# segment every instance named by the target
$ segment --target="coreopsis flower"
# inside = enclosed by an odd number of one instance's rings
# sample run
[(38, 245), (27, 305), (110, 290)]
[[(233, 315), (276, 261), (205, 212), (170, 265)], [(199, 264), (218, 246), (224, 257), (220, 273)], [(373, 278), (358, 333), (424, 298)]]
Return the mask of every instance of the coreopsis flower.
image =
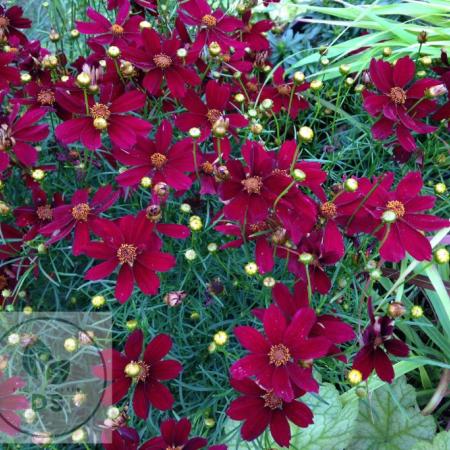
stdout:
[(47, 112), (43, 109), (35, 109), (26, 111), (22, 116), (19, 116), (19, 105), (14, 105), (11, 112), (8, 116), (0, 116), (0, 171), (4, 171), (10, 165), (11, 159), (16, 162), (28, 167), (33, 166), (37, 161), (38, 157), (38, 153), (35, 147), (29, 144), (42, 141), (47, 137), (49, 128), (47, 124), (42, 124), (38, 125), (37, 123)]
[(367, 379), (374, 369), (381, 380), (391, 383), (394, 378), (394, 372), (392, 363), (387, 354), (391, 354), (400, 357), (406, 357), (409, 353), (409, 349), (407, 345), (399, 339), (393, 337), (394, 333), (394, 320), (388, 316), (375, 316), (374, 314), (371, 297), (368, 300), (368, 312), (370, 320), (370, 325), (363, 331), (363, 346), (354, 358), (353, 368), (361, 372), (363, 380)]
[(112, 23), (105, 17), (90, 7), (87, 8), (86, 13), (91, 22), (76, 21), (76, 27), (79, 32), (83, 34), (93, 35), (92, 41), (101, 45), (117, 46), (121, 49), (128, 45), (140, 40), (140, 36), (139, 23), (144, 19), (140, 16), (136, 15), (129, 16), (130, 10), (130, 1), (123, 1), (118, 8), (117, 15), (114, 23)]
[(143, 87), (151, 94), (155, 95), (160, 92), (162, 81), (165, 80), (168, 88), (173, 96), (178, 99), (182, 98), (186, 92), (186, 85), (194, 86), (200, 83), (200, 79), (196, 72), (192, 67), (192, 63), (197, 59), (197, 53), (187, 49), (184, 57), (179, 56), (178, 50), (183, 47), (181, 41), (176, 37), (172, 37), (168, 39), (161, 38), (155, 30), (151, 29), (144, 29), (142, 33), (143, 49), (132, 47), (125, 48), (122, 56), (143, 70), (146, 74), (142, 82)]
[(6, 433), (10, 436), (15, 436), (20, 432), (21, 416), (15, 411), (24, 410), (30, 407), (29, 403), (26, 397), (22, 395), (17, 395), (16, 392), (27, 384), (19, 377), (4, 378), (0, 370), (0, 432)]
[(288, 259), (288, 270), (304, 281), (310, 280), (312, 290), (324, 294), (330, 290), (331, 286), (331, 281), (325, 271), (323, 266), (334, 265), (344, 256), (345, 250), (342, 239), (336, 237), (336, 233), (340, 233), (337, 228), (331, 227), (327, 227), (320, 230), (315, 230), (301, 240), (294, 250), (287, 247), (277, 249), (278, 256)]
[(379, 253), (384, 260), (395, 262), (402, 260), (407, 252), (419, 261), (430, 260), (432, 256), (432, 250), (429, 241), (421, 232), (434, 231), (449, 226), (450, 221), (433, 215), (422, 214), (424, 210), (433, 209), (436, 200), (434, 196), (423, 196), (419, 195), (423, 186), (422, 175), (418, 172), (409, 172), (398, 184), (394, 191), (389, 190), (393, 181), (393, 173), (385, 177), (386, 181), (377, 187), (366, 203), (366, 207), (376, 220), (374, 228), (379, 228), (375, 235), (382, 243)]
[(83, 252), (85, 247), (89, 242), (89, 233), (92, 229), (93, 222), (105, 211), (111, 207), (117, 200), (119, 196), (118, 191), (114, 192), (111, 186), (106, 186), (98, 189), (90, 201), (88, 189), (81, 189), (76, 191), (73, 195), (70, 204), (58, 206), (52, 210), (45, 205), (46, 209), (40, 209), (40, 215), (51, 214), (51, 222), (41, 228), (40, 233), (50, 238), (47, 242), (47, 246), (67, 237), (74, 230), (74, 235), (72, 249), (73, 254), (77, 256)]
[(56, 94), (57, 101), (63, 108), (77, 116), (58, 125), (55, 130), (55, 134), (58, 140), (65, 145), (79, 141), (90, 150), (95, 150), (101, 147), (102, 132), (107, 133), (114, 145), (124, 148), (131, 148), (136, 142), (138, 136), (146, 136), (153, 127), (148, 121), (125, 113), (141, 109), (146, 101), (146, 95), (137, 90), (126, 92), (119, 96), (115, 96), (115, 92), (111, 85), (104, 85), (101, 90), (99, 102), (94, 101), (93, 97), (89, 96), (87, 105), (82, 97), (58, 90)]
[(177, 421), (173, 419), (168, 419), (162, 422), (160, 426), (161, 435), (157, 437), (152, 438), (144, 443), (140, 448), (140, 450), (156, 450), (179, 449), (197, 450), (203, 448), (207, 445), (207, 440), (199, 437), (188, 438), (191, 430), (191, 424), (188, 419), (182, 418), (181, 420)]
[[(241, 149), (242, 155), (247, 165), (246, 167), (238, 160), (231, 160), (226, 164), (229, 172), (229, 177), (219, 185), (219, 193), (222, 200), (226, 203), (223, 210), (225, 217), (232, 220), (236, 220), (242, 223), (257, 223), (266, 219), (269, 214), (269, 210), (273, 205), (278, 196), (289, 184), (289, 179), (283, 176), (279, 176), (273, 172), (273, 160), (270, 154), (259, 143), (252, 141), (247, 141)], [(282, 197), (278, 203), (282, 207), (287, 201)]]
[[(295, 397), (293, 385), (305, 391), (318, 391), (318, 385), (311, 375), (312, 360), (326, 355), (330, 347), (330, 341), (323, 337), (308, 337), (315, 322), (315, 311), (308, 307), (301, 308), (288, 323), (282, 311), (276, 305), (271, 305), (264, 313), (263, 321), (265, 336), (251, 326), (240, 326), (235, 328), (235, 334), (241, 345), (251, 353), (236, 362), (230, 368), (231, 377), (241, 380), (248, 377), (256, 377), (256, 381), (266, 390), (272, 390), (275, 395), (286, 402), (292, 401)], [(302, 362), (305, 367), (301, 367), (298, 362)]]
[(10, 65), (16, 57), (15, 53), (11, 52), (6, 52), (0, 51), (0, 90), (6, 90), (10, 84), (19, 84), (20, 80), (20, 73), (17, 68)]
[[(261, 387), (253, 380), (248, 378), (241, 380), (231, 379), (230, 383), (234, 389), (243, 395), (232, 401), (227, 411), (227, 415), (233, 420), (244, 421), (241, 431), (241, 435), (244, 440), (251, 441), (257, 438), (269, 427), (271, 434), (277, 444), (283, 447), (289, 447), (291, 438), (291, 434), (289, 422), (291, 422), (299, 427), (305, 428), (313, 423), (313, 414), (307, 405), (295, 399), (289, 402), (285, 401), (279, 397), (271, 390), (266, 390)], [(294, 386), (294, 397), (297, 398), (305, 393), (303, 391)]]
[[(441, 60), (442, 66), (433, 67), (433, 71), (439, 75), (444, 88), (447, 90), (447, 93), (450, 92), (450, 65), (447, 53), (445, 50), (441, 50)], [(442, 105), (437, 110), (432, 117), (434, 121), (435, 120), (439, 121), (450, 118), (450, 99), (447, 98), (447, 101)], [(447, 126), (450, 127), (450, 124)]]
[(169, 352), (172, 346), (172, 339), (166, 334), (157, 335), (144, 347), (144, 336), (142, 330), (135, 330), (127, 339), (123, 354), (114, 349), (101, 351), (107, 367), (106, 372), (103, 364), (93, 367), (93, 374), (98, 377), (112, 382), (106, 388), (103, 394), (102, 402), (115, 404), (126, 396), (131, 387), (134, 387), (133, 400), (133, 408), (136, 415), (142, 419), (147, 419), (150, 406), (162, 410), (170, 410), (174, 402), (173, 396), (167, 387), (160, 382), (176, 378), (182, 370), (182, 366), (178, 361), (163, 359)]
[(242, 42), (246, 44), (253, 52), (268, 50), (270, 46), (268, 39), (263, 35), (272, 29), (273, 23), (271, 20), (262, 20), (255, 23), (251, 23), (252, 15), (251, 9), (244, 13), (242, 17), (242, 21), (244, 25), (242, 31), (241, 38)]
[(126, 302), (132, 293), (135, 281), (142, 292), (148, 295), (152, 295), (158, 292), (160, 282), (156, 272), (164, 272), (170, 270), (175, 264), (175, 259), (171, 254), (160, 252), (162, 242), (153, 231), (155, 224), (149, 220), (142, 214), (137, 217), (129, 216), (124, 216), (116, 222), (111, 222), (104, 219), (99, 219), (94, 222), (92, 228), (94, 233), (100, 237), (101, 241), (90, 242), (84, 250), (88, 257), (105, 260), (105, 261), (89, 269), (84, 278), (90, 280), (99, 280), (109, 276), (119, 266), (115, 292), (116, 298), (122, 303)]
[[(351, 326), (345, 323), (337, 317), (327, 314), (316, 316), (316, 321), (311, 329), (310, 336), (322, 336), (330, 340), (330, 347), (328, 355), (335, 355), (340, 353), (340, 349), (336, 346), (355, 339), (355, 334)], [(295, 284), (293, 293), (289, 290), (287, 286), (281, 283), (277, 283), (272, 290), (272, 295), (273, 301), (283, 312), (289, 321), (299, 309), (309, 306), (309, 302), (307, 284), (303, 281), (299, 281)], [(262, 321), (265, 309), (253, 310), (254, 315)], [(338, 356), (338, 359), (345, 360), (344, 356)]]
[(213, 131), (215, 126), (220, 124), (227, 133), (220, 138), (220, 144), (215, 140), (216, 152), (220, 145), (220, 155), (227, 159), (231, 151), (231, 144), (226, 134), (229, 133), (235, 136), (237, 128), (243, 128), (247, 126), (248, 120), (240, 113), (228, 113), (231, 90), (229, 86), (211, 80), (206, 84), (205, 91), (205, 102), (194, 92), (190, 91), (180, 100), (187, 111), (178, 115), (175, 122), (176, 126), (183, 131), (187, 132), (192, 128), (199, 128), (202, 133), (201, 140), (206, 139)]
[(212, 10), (206, 0), (191, 0), (181, 4), (178, 13), (182, 21), (187, 25), (200, 27), (197, 36), (197, 45), (201, 48), (205, 45), (209, 45), (216, 42), (223, 50), (228, 51), (230, 47), (238, 48), (243, 45), (231, 35), (236, 31), (242, 29), (243, 25), (242, 21), (234, 17), (226, 15), (221, 9)]
[(290, 117), (294, 120), (298, 115), (299, 111), (308, 109), (309, 104), (301, 95), (301, 93), (309, 88), (310, 84), (308, 81), (301, 84), (296, 84), (292, 81), (286, 81), (284, 69), (280, 67), (273, 73), (273, 83), (264, 87), (261, 96), (261, 101), (265, 99), (269, 99), (273, 101), (273, 105), (272, 110), (277, 113), (283, 110), (288, 112)]
[(172, 124), (167, 120), (163, 120), (156, 133), (154, 140), (139, 138), (136, 144), (130, 150), (118, 149), (114, 152), (114, 156), (120, 163), (133, 167), (119, 174), (116, 181), (123, 186), (134, 186), (138, 185), (143, 177), (151, 177), (153, 186), (162, 181), (177, 190), (188, 190), (192, 183), (191, 178), (186, 174), (194, 170), (193, 146), (191, 138), (184, 139), (172, 145), (173, 131)]
[(31, 27), (31, 21), (23, 16), (23, 9), (19, 6), (15, 5), (7, 9), (2, 5), (0, 5), (0, 41), (3, 41), (6, 37), (6, 41), (12, 38), (16, 38), (21, 44), (25, 44), (27, 40), (26, 36), (19, 30), (22, 29), (27, 29)]
[(415, 73), (415, 62), (407, 56), (398, 60), (394, 66), (385, 61), (372, 59), (370, 66), (370, 77), (378, 92), (363, 90), (364, 107), (371, 116), (380, 118), (372, 127), (372, 133), (375, 139), (382, 140), (395, 134), (400, 145), (407, 151), (411, 152), (417, 149), (415, 141), (411, 131), (421, 134), (433, 132), (437, 127), (428, 125), (420, 120), (424, 118), (434, 111), (437, 105), (435, 101), (425, 98), (426, 90), (439, 83), (438, 79), (424, 78), (412, 83)]
[(23, 236), (25, 241), (32, 240), (39, 232), (42, 227), (50, 223), (53, 218), (53, 211), (55, 207), (61, 206), (63, 202), (62, 198), (59, 194), (55, 194), (53, 201), (49, 201), (46, 192), (38, 186), (33, 186), (32, 191), (32, 205), (26, 205), (18, 207), (14, 210), (14, 215), (16, 219), (16, 225), (20, 227), (31, 227)]

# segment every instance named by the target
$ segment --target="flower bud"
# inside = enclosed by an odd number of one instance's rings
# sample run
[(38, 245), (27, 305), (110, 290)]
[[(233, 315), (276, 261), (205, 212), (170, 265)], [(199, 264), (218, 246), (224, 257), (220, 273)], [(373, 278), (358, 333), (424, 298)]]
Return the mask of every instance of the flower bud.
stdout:
[(76, 80), (77, 84), (81, 87), (85, 87), (89, 86), (91, 82), (91, 78), (89, 74), (85, 72), (81, 72), (76, 78)]
[(264, 130), (263, 126), (259, 123), (252, 123), (250, 127), (250, 131), (255, 135), (260, 135)]
[(101, 308), (106, 302), (106, 300), (104, 296), (100, 295), (96, 295), (92, 297), (91, 302), (92, 306), (95, 308)]
[(162, 198), (168, 195), (169, 191), (169, 186), (164, 182), (158, 182), (154, 187), (153, 192), (160, 198)]
[(204, 421), (205, 426), (208, 428), (213, 428), (215, 426), (216, 422), (213, 418), (205, 418)]
[(349, 178), (345, 180), (343, 184), (344, 188), (345, 191), (349, 192), (353, 192), (357, 191), (358, 187), (358, 181), (354, 178)]
[(267, 98), (263, 100), (261, 104), (261, 108), (264, 110), (270, 110), (273, 106), (273, 101), (271, 99)]
[(448, 91), (445, 85), (446, 84), (438, 84), (440, 85), (433, 86), (425, 90), (425, 95), (429, 98), (436, 98), (443, 95), (446, 95)]
[(29, 83), (32, 79), (31, 75), (27, 72), (23, 72), (25, 73), (21, 73), (20, 78), (21, 82), (24, 84)]
[(427, 42), (428, 36), (426, 31), (423, 30), (418, 34), (417, 39), (418, 43), (423, 44)]
[(108, 123), (107, 120), (102, 117), (96, 117), (95, 119), (94, 117), (93, 124), (94, 128), (101, 131), (106, 129), (108, 127)]
[(305, 80), (305, 75), (304, 73), (300, 71), (296, 71), (293, 75), (293, 81), (295, 85), (301, 85)]
[(275, 286), (276, 282), (276, 281), (273, 277), (269, 276), (263, 279), (263, 284), (265, 287), (272, 288)]
[(383, 49), (383, 56), (387, 57), (392, 55), (392, 49), (390, 47), (386, 47), (384, 48)]
[(323, 57), (320, 59), (320, 63), (324, 66), (325, 66), (329, 65), (330, 61), (327, 57)]
[(381, 218), (382, 222), (389, 224), (396, 222), (397, 218), (398, 218), (396, 213), (392, 210), (390, 210), (388, 209), (382, 213)]
[(67, 338), (64, 342), (64, 347), (67, 352), (71, 353), (75, 352), (78, 348), (78, 341), (74, 338)]
[(382, 277), (382, 273), (380, 269), (376, 268), (371, 271), (369, 275), (372, 280), (377, 281), (381, 279)]
[(110, 46), (109, 48), (108, 46), (107, 52), (108, 56), (109, 56), (114, 59), (120, 57), (121, 53), (120, 49), (116, 46)]
[(36, 420), (37, 416), (36, 412), (33, 409), (29, 408), (24, 411), (23, 414), (25, 421), (27, 424), (31, 424)]
[(400, 317), (405, 314), (406, 310), (404, 304), (400, 302), (394, 301), (395, 302), (391, 302), (388, 306), (387, 312), (389, 316), (393, 319), (399, 318)]
[(180, 211), (184, 213), (190, 213), (192, 210), (192, 208), (190, 204), (186, 203), (182, 203), (180, 206)]
[(215, 42), (211, 42), (208, 47), (208, 50), (211, 56), (215, 57), (220, 55), (222, 50), (219, 44), (218, 43), (214, 41)]
[(129, 377), (131, 378), (135, 378), (139, 376), (142, 370), (142, 368), (138, 363), (134, 362), (131, 362), (126, 365), (124, 369), (124, 373)]
[(9, 205), (3, 201), (0, 201), (0, 216), (6, 216), (10, 213), (11, 209)]
[(425, 78), (427, 76), (427, 72), (424, 70), (419, 70), (416, 74), (418, 78)]
[(432, 58), (429, 56), (424, 56), (420, 58), (419, 61), (423, 66), (427, 67), (431, 66), (432, 62)]
[(312, 80), (310, 84), (310, 89), (314, 91), (319, 91), (323, 86), (323, 82), (320, 80)]
[(306, 179), (306, 173), (302, 170), (298, 168), (296, 168), (295, 170), (294, 168), (292, 175), (295, 181), (300, 182), (304, 182)]
[(218, 246), (217, 244), (213, 242), (214, 243), (209, 243), (207, 246), (207, 248), (208, 252), (213, 253), (214, 253), (218, 250)]
[(151, 221), (156, 223), (157, 222), (162, 218), (162, 210), (159, 204), (152, 204), (147, 207), (145, 211), (146, 211), (146, 218)]
[(72, 39), (76, 39), (80, 36), (80, 32), (76, 29), (72, 29), (70, 32), (70, 36)]
[(141, 31), (145, 29), (150, 29), (152, 28), (152, 24), (149, 22), (145, 20), (144, 20), (139, 23), (139, 27)]
[(362, 380), (363, 379), (362, 374), (359, 370), (355, 369), (351, 369), (353, 370), (350, 370), (347, 377), (350, 384), (354, 385), (358, 385)]
[(42, 181), (44, 178), (46, 174), (43, 169), (36, 169), (32, 171), (31, 175), (34, 180), (38, 181)]
[(55, 43), (59, 41), (60, 39), (60, 35), (57, 31), (52, 29), (49, 34), (49, 40)]
[(213, 339), (214, 343), (218, 346), (225, 346), (228, 341), (228, 334), (224, 331), (219, 331), (214, 335)]
[(217, 181), (223, 181), (227, 180), (230, 176), (230, 174), (228, 168), (224, 165), (222, 165), (217, 168), (214, 174)]
[(355, 82), (355, 80), (351, 77), (347, 77), (345, 80), (345, 84), (349, 87), (353, 85)]
[(186, 57), (188, 53), (186, 49), (185, 48), (181, 48), (177, 50), (177, 56), (182, 59)]
[(435, 193), (440, 195), (444, 194), (447, 190), (447, 188), (445, 184), (443, 183), (437, 183), (434, 187), (434, 189)]
[(130, 331), (134, 331), (138, 326), (138, 321), (135, 319), (131, 319), (126, 322), (126, 328)]
[(423, 315), (423, 309), (422, 307), (418, 305), (414, 305), (411, 309), (411, 316), (416, 319), (418, 319), (422, 317)]
[(140, 183), (141, 187), (146, 188), (150, 188), (152, 185), (152, 180), (151, 178), (146, 176), (146, 177), (141, 178)]
[(303, 141), (309, 143), (314, 139), (314, 134), (313, 130), (309, 127), (305, 126), (302, 126), (299, 131), (299, 135), (302, 140)]
[(174, 307), (179, 306), (187, 295), (184, 291), (173, 291), (168, 293), (164, 296), (163, 300), (166, 305), (170, 307)]
[(299, 259), (300, 262), (305, 265), (308, 265), (312, 263), (314, 259), (314, 256), (310, 253), (304, 252), (300, 254), (298, 259)]
[(239, 93), (234, 96), (234, 100), (238, 103), (243, 103), (245, 100), (245, 96), (241, 93)]
[(434, 259), (436, 263), (441, 265), (445, 264), (448, 264), (450, 260), (450, 256), (449, 251), (445, 248), (440, 248), (434, 251)]
[(362, 93), (365, 88), (366, 87), (362, 84), (357, 84), (359, 85), (356, 85), (354, 89), (356, 93)]
[(189, 219), (189, 226), (191, 230), (196, 231), (200, 231), (203, 227), (202, 219), (198, 216), (194, 215), (196, 216), (191, 216)]
[(351, 66), (347, 64), (343, 64), (339, 66), (339, 71), (341, 74), (342, 75), (347, 75), (349, 74), (351, 70)]
[(253, 276), (257, 274), (258, 272), (258, 267), (256, 263), (254, 262), (248, 262), (244, 267), (245, 273), (250, 276)]
[(80, 407), (86, 402), (87, 398), (87, 394), (81, 391), (79, 391), (75, 393), (72, 398), (72, 401), (75, 406), (79, 408)]
[(185, 252), (185, 258), (189, 261), (193, 261), (197, 258), (197, 254), (194, 249), (187, 249)]
[(201, 135), (201, 130), (198, 128), (194, 127), (189, 129), (189, 136), (194, 139), (198, 139)]

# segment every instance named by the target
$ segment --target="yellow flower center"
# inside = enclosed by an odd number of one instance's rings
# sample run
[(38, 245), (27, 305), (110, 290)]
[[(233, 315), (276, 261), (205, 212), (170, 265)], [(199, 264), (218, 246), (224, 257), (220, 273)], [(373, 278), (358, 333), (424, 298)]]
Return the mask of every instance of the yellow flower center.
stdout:
[(283, 344), (272, 345), (268, 354), (270, 363), (278, 367), (283, 366), (287, 364), (291, 358), (290, 352), (288, 348)]
[(203, 16), (201, 21), (203, 25), (209, 28), (212, 28), (216, 26), (217, 24), (217, 20), (213, 15), (207, 14)]
[(337, 214), (337, 208), (335, 204), (331, 202), (326, 202), (320, 205), (320, 212), (322, 216), (328, 219), (333, 219)]
[(79, 203), (73, 207), (71, 212), (74, 219), (78, 221), (81, 221), (86, 222), (91, 209), (90, 210), (90, 206), (86, 203)]
[(405, 92), (402, 88), (398, 87), (392, 87), (389, 92), (389, 96), (392, 101), (397, 104), (403, 104), (407, 101), (406, 100), (407, 97)]
[(386, 205), (386, 209), (389, 210), (393, 211), (397, 217), (398, 218), (402, 218), (405, 214), (405, 207), (403, 203), (397, 200), (390, 200), (392, 201), (388, 201)]
[(136, 362), (132, 361), (126, 365), (124, 371), (127, 376), (131, 378), (137, 382), (143, 382), (147, 378), (149, 371), (149, 366), (145, 362), (141, 361)]
[(113, 34), (116, 35), (122, 35), (124, 31), (123, 27), (121, 25), (117, 24), (113, 24), (110, 29)]
[(46, 204), (46, 205), (39, 206), (36, 211), (36, 213), (37, 215), (40, 220), (51, 220), (53, 216), (53, 214), (52, 209), (50, 205)]
[(10, 22), (9, 18), (3, 15), (1, 16), (0, 17), (0, 28), (5, 29), (9, 26)]
[(273, 392), (272, 389), (262, 396), (263, 400), (264, 398), (264, 406), (270, 408), (271, 410), (282, 409), (283, 403), (282, 399), (278, 398)]
[(153, 166), (157, 169), (161, 169), (166, 163), (167, 161), (167, 157), (164, 155), (160, 153), (155, 153), (151, 155), (151, 162)]
[(118, 259), (121, 264), (128, 264), (129, 266), (133, 266), (133, 264), (137, 256), (137, 247), (134, 245), (125, 243), (120, 245), (119, 249), (117, 251), (117, 257)]
[(55, 96), (52, 90), (48, 89), (42, 89), (37, 95), (37, 101), (42, 105), (53, 105), (55, 102)]
[(219, 110), (215, 109), (209, 109), (207, 113), (207, 118), (211, 124), (215, 124), (222, 116), (222, 114)]
[(153, 59), (154, 64), (159, 68), (163, 70), (169, 68), (172, 64), (172, 58), (165, 54), (161, 53), (154, 56)]
[(242, 184), (244, 188), (249, 194), (260, 194), (261, 189), (263, 184), (261, 177), (257, 176), (253, 176), (241, 181)]
[(90, 108), (90, 112), (91, 116), (95, 119), (101, 118), (106, 120), (110, 117), (111, 113), (109, 109), (106, 105), (100, 103), (96, 103), (91, 107)]

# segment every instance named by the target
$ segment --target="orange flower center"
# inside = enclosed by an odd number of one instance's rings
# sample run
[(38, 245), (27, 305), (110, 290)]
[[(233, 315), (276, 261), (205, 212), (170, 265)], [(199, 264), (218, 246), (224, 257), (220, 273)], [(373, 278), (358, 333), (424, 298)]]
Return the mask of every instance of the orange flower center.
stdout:
[(9, 18), (3, 15), (1, 16), (0, 17), (0, 28), (5, 29), (9, 26), (10, 22)]
[(201, 167), (202, 171), (206, 174), (209, 175), (213, 174), (214, 170), (214, 167), (212, 163), (207, 161), (201, 165)]
[(392, 201), (388, 201), (386, 205), (386, 209), (393, 211), (396, 214), (397, 218), (402, 218), (405, 214), (405, 207), (403, 203), (397, 200), (390, 200)]
[(100, 103), (96, 103), (91, 107), (90, 108), (90, 112), (91, 116), (95, 119), (99, 119), (99, 118), (107, 120), (110, 117), (111, 113), (109, 109), (106, 105)]
[(292, 89), (290, 85), (285, 84), (283, 85), (279, 86), (278, 85), (277, 90), (280, 95), (290, 95)]
[(389, 96), (392, 101), (397, 104), (403, 104), (407, 101), (406, 100), (407, 97), (405, 92), (402, 88), (398, 87), (392, 87), (389, 92)]
[(37, 95), (37, 101), (42, 105), (53, 105), (55, 101), (55, 96), (52, 90), (48, 89), (45, 89), (40, 91)]
[(264, 406), (270, 408), (271, 410), (282, 409), (283, 403), (282, 399), (278, 398), (273, 392), (272, 389), (262, 396), (263, 400), (264, 398)]
[(137, 248), (136, 246), (132, 244), (127, 244), (125, 243), (120, 245), (119, 249), (117, 251), (117, 257), (121, 264), (125, 264), (125, 263), (131, 266), (133, 266), (133, 264), (137, 256)]
[(88, 218), (88, 216), (90, 212), (90, 206), (86, 203), (79, 203), (72, 208), (72, 215), (75, 220), (80, 221), (86, 222)]
[(159, 68), (163, 70), (169, 68), (172, 64), (172, 58), (165, 54), (161, 53), (154, 56), (153, 59), (154, 64)]
[(53, 216), (53, 214), (52, 209), (50, 205), (46, 204), (46, 205), (39, 206), (36, 211), (36, 213), (37, 215), (40, 220), (51, 220)]
[(219, 110), (215, 109), (209, 109), (206, 115), (208, 119), (211, 124), (215, 124), (222, 116), (222, 114)]
[(124, 31), (123, 27), (121, 25), (117, 24), (113, 24), (110, 29), (113, 34), (116, 35), (122, 35)]
[(337, 214), (337, 208), (335, 204), (331, 202), (326, 202), (320, 205), (320, 212), (322, 216), (328, 219), (333, 219)]
[(151, 162), (153, 166), (157, 169), (161, 169), (166, 163), (167, 161), (167, 157), (164, 155), (160, 153), (155, 153), (151, 155)]
[(269, 362), (277, 367), (286, 365), (290, 361), (291, 357), (289, 350), (284, 344), (278, 344), (271, 346), (270, 350), (268, 354), (269, 358)]
[(263, 184), (261, 177), (257, 176), (253, 176), (241, 181), (242, 184), (244, 188), (249, 194), (260, 194), (261, 189)]
[(209, 27), (207, 28), (212, 28), (216, 26), (217, 24), (217, 20), (213, 15), (207, 14), (203, 16), (201, 21), (203, 25)]

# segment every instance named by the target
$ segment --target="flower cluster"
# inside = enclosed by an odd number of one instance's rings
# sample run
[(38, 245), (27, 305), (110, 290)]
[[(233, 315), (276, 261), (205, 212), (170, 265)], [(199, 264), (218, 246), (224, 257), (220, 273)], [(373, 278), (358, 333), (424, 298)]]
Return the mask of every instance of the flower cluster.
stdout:
[[(101, 283), (106, 292), (114, 292), (113, 308), (158, 294), (168, 272), (176, 268), (180, 241), (202, 230), (202, 218), (190, 217), (190, 230), (172, 210), (182, 200), (189, 211), (207, 203), (208, 228), (222, 242), (208, 247), (218, 258), (241, 247), (255, 255), (246, 267), (248, 275), (283, 273), (284, 284), (273, 280), (272, 303), (252, 312), (260, 325), (235, 327), (234, 334), (248, 353), (230, 365), (230, 385), (241, 395), (228, 405), (227, 415), (243, 423), (241, 433), (243, 440), (254, 440), (268, 428), (277, 444), (288, 448), (291, 438), (291, 423), (304, 428), (313, 423), (313, 414), (303, 397), (320, 389), (313, 371), (324, 357), (344, 367), (356, 333), (331, 306), (324, 315), (315, 302), (318, 295), (327, 295), (334, 285), (329, 268), (359, 252), (378, 267), (410, 258), (430, 262), (433, 251), (427, 234), (449, 226), (449, 220), (427, 213), (435, 206), (435, 196), (422, 195), (423, 174), (410, 170), (400, 179), (392, 172), (370, 172), (375, 176), (336, 175), (324, 159), (311, 154), (319, 131), (305, 125), (322, 82), (273, 63), (268, 37), (273, 21), (254, 17), (253, 2), (242, 2), (236, 14), (211, 7), (206, 0), (181, 1), (169, 16), (156, 0), (108, 0), (102, 13), (88, 6), (85, 19), (75, 22), (71, 35), (73, 40), (84, 34), (85, 52), (74, 60), (61, 50), (54, 53), (22, 33), (32, 25), (18, 6), (0, 8), (0, 307), (13, 307), (29, 278), (54, 280), (56, 269), (53, 257), (70, 260), (73, 279), (91, 287)], [(103, 443), (108, 449), (177, 450), (226, 450), (226, 445), (211, 446), (203, 437), (190, 437), (190, 420), (161, 420), (160, 435), (141, 443), (140, 433), (129, 424), (128, 408), (140, 419), (147, 420), (152, 410), (171, 411), (176, 400), (165, 382), (176, 379), (183, 369), (180, 361), (165, 358), (172, 349), (172, 337), (154, 332), (152, 341), (143, 345), (149, 330), (136, 330), (128, 336), (122, 352), (111, 348), (102, 354), (110, 370), (104, 403), (120, 404), (121, 413), (104, 422)], [(449, 65), (446, 53), (426, 77), (418, 77), (416, 63), (408, 55), (392, 63), (374, 58), (363, 76), (362, 106), (376, 121), (371, 130), (375, 139), (385, 141), (399, 160), (406, 163), (426, 134), (439, 133), (449, 118)], [(394, 335), (394, 322), (390, 316), (376, 316), (370, 297), (367, 302), (370, 323), (360, 337), (359, 350), (349, 365), (366, 380), (374, 370), (383, 381), (392, 382), (394, 375), (390, 356), (407, 357), (409, 347)], [(20, 379), (0, 380), (0, 410), (15, 425), (20, 420), (10, 405), (27, 408), (26, 399), (12, 394), (22, 385)], [(187, 294), (176, 289), (165, 296), (167, 305), (178, 306)], [(220, 280), (207, 285), (211, 298), (223, 289)], [(189, 265), (198, 257), (193, 248), (184, 252)], [(217, 333), (214, 345), (225, 345), (229, 336)], [(364, 283), (370, 275), (357, 273), (354, 280)], [(0, 431), (12, 432), (0, 416)], [(104, 378), (103, 370), (93, 367), (94, 376)]]

